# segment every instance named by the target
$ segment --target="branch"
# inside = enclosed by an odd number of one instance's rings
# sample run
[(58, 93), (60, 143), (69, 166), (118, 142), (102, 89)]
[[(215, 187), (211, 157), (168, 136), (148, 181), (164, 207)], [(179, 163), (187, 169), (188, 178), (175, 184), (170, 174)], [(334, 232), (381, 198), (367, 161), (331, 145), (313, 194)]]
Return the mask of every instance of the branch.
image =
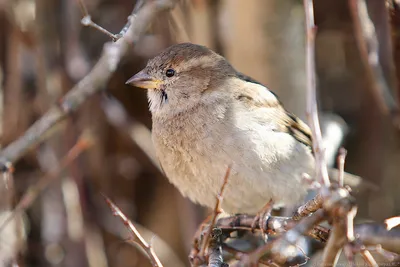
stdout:
[(314, 23), (314, 19), (313, 0), (304, 0), (305, 15), (306, 23), (306, 58), (307, 92), (307, 114), (308, 122), (310, 126), (312, 134), (312, 141), (316, 167), (317, 176), (317, 180), (321, 181), (321, 184), (329, 187), (330, 183), (328, 173), (325, 157), (325, 152), (322, 146), (322, 136), (318, 116), (316, 97), (316, 89), (315, 66), (315, 37), (317, 28)]
[(146, 253), (150, 260), (153, 267), (163, 267), (159, 259), (155, 253), (151, 245), (144, 240), (144, 239), (140, 234), (134, 225), (118, 207), (107, 197), (103, 195), (107, 203), (115, 216), (118, 216), (130, 232), (131, 239), (130, 241), (137, 243)]
[(379, 105), (383, 111), (391, 115), (393, 125), (398, 129), (400, 129), (400, 113), (399, 106), (392, 94), (392, 91), (385, 78), (379, 60), (379, 44), (374, 25), (369, 16), (367, 6), (365, 0), (349, 0), (350, 9), (351, 15), (353, 19), (355, 36), (357, 41), (361, 56), (367, 71), (367, 73), (374, 94), (378, 100)]
[(242, 260), (233, 266), (252, 266), (251, 264), (257, 263), (261, 257), (267, 257), (273, 260), (273, 262), (284, 265), (290, 257), (289, 255), (293, 254), (293, 249), (297, 249), (297, 242), (301, 236), (305, 235), (315, 226), (326, 218), (324, 210), (319, 210), (310, 216), (303, 219), (295, 226), (280, 237), (273, 241), (267, 243), (248, 255), (244, 256)]
[[(234, 215), (236, 216), (222, 218), (217, 221), (216, 226), (217, 227), (223, 230), (245, 230), (249, 231), (256, 230), (263, 232), (272, 232), (278, 234), (283, 233), (289, 230), (295, 226), (296, 221), (289, 217), (270, 216), (267, 221), (263, 224), (261, 230), (259, 224), (253, 225), (254, 220), (256, 216), (242, 215)], [(316, 225), (306, 234), (311, 237), (321, 242), (326, 242), (328, 239), (330, 230), (322, 226)]]
[(61, 160), (60, 164), (54, 171), (50, 171), (31, 187), (28, 190), (22, 197), (10, 215), (0, 226), (0, 233), (11, 220), (17, 215), (31, 206), (38, 196), (55, 178), (60, 177), (60, 173), (76, 159), (82, 152), (86, 150), (93, 145), (93, 139), (88, 133), (84, 133), (79, 139), (75, 145), (71, 148), (65, 157)]
[(222, 248), (222, 242), (221, 238), (222, 234), (222, 230), (218, 228), (214, 228), (212, 231), (211, 236), (212, 238), (209, 245), (210, 255), (209, 254), (208, 265), (210, 267), (221, 267), (226, 266), (224, 262), (223, 263)]
[(207, 232), (204, 239), (199, 253), (199, 257), (203, 257), (207, 248), (211, 234), (211, 232), (215, 224), (217, 216), (221, 213), (221, 203), (223, 198), (223, 194), (228, 180), (231, 168), (229, 165), (228, 167), (225, 174), (223, 182), (221, 186), (220, 191), (216, 199), (216, 202), (212, 219)]
[(368, 224), (364, 224), (355, 226), (355, 236), (363, 245), (368, 246), (372, 246), (381, 245), (382, 248), (388, 251), (400, 254), (400, 228), (394, 228), (389, 230), (385, 224), (378, 224), (370, 223)]
[(341, 250), (346, 244), (355, 240), (354, 231), (354, 218), (357, 212), (357, 208), (354, 201), (350, 197), (348, 194), (348, 191), (339, 188), (332, 193), (328, 203), (323, 206), (333, 221), (333, 228), (331, 232), (331, 235), (324, 250), (322, 258), (322, 266), (335, 266)]
[(151, 22), (156, 18), (159, 13), (165, 10), (170, 9), (175, 5), (176, 0), (159, 0), (157, 1), (150, 1), (139, 10), (135, 16), (130, 16), (130, 26), (124, 35), (114, 43), (107, 43), (104, 45), (103, 52), (99, 60), (88, 75), (75, 86), (54, 106), (49, 110), (25, 132), (25, 134), (2, 150), (0, 153), (0, 165), (5, 166), (9, 163), (14, 163), (21, 157), (31, 148), (43, 141), (43, 137), (47, 133), (70, 114), (75, 111), (92, 95), (104, 89), (107, 82), (116, 68), (122, 57), (127, 54), (132, 44), (137, 42), (148, 27)]
[(293, 220), (300, 220), (301, 218), (309, 216), (312, 213), (316, 211), (322, 207), (323, 203), (323, 199), (321, 194), (317, 194), (314, 198), (308, 201), (303, 205), (298, 208), (292, 216)]
[[(84, 2), (84, 0), (77, 0), (78, 3), (81, 9), (83, 16), (83, 17), (81, 20), (81, 24), (85, 26), (92, 27), (96, 29), (110, 37), (113, 41), (117, 41), (121, 36), (119, 36), (115, 35), (110, 32), (92, 21), (91, 17), (88, 11)], [(130, 18), (127, 19), (130, 20)]]

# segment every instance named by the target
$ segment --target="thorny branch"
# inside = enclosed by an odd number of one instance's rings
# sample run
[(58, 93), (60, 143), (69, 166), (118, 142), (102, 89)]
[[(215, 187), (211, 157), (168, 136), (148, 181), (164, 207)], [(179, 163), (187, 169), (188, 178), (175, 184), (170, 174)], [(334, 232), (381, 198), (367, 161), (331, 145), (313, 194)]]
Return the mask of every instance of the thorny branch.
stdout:
[(126, 216), (108, 197), (104, 196), (105, 199), (110, 208), (115, 216), (118, 216), (127, 228), (129, 230), (131, 238), (129, 241), (134, 242), (140, 246), (146, 253), (150, 260), (153, 267), (163, 267), (158, 257), (155, 253), (154, 250), (150, 244), (146, 242), (142, 236), (140, 234), (134, 225)]
[(135, 15), (130, 17), (130, 25), (124, 35), (114, 43), (108, 43), (104, 45), (103, 52), (100, 58), (93, 68), (90, 73), (75, 86), (54, 106), (49, 110), (25, 132), (25, 134), (15, 141), (10, 144), (0, 152), (0, 163), (5, 170), (8, 166), (16, 161), (22, 156), (31, 148), (43, 141), (43, 137), (52, 129), (70, 114), (75, 111), (92, 95), (104, 89), (104, 86), (115, 70), (122, 57), (126, 55), (132, 44), (137, 42), (150, 24), (160, 12), (174, 7), (176, 0), (159, 0), (157, 1), (150, 1), (135, 13)]

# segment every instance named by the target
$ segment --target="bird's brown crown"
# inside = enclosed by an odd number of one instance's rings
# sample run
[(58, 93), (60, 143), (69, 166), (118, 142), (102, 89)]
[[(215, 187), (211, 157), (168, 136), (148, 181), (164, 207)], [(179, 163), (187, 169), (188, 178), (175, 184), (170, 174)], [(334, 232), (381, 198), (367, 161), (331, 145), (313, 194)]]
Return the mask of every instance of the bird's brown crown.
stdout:
[(186, 71), (195, 68), (222, 68), (230, 71), (233, 69), (228, 62), (224, 58), (213, 51), (204, 46), (199, 45), (190, 43), (181, 43), (172, 46), (166, 49), (154, 58), (148, 62), (147, 67), (153, 69), (165, 69), (170, 67), (175, 68), (180, 71)]

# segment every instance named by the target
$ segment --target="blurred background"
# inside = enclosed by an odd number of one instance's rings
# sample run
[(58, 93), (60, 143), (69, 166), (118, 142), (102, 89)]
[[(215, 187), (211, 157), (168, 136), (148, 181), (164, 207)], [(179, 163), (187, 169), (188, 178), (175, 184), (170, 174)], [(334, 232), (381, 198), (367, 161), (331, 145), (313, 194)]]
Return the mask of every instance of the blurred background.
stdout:
[[(13, 195), (4, 180), (0, 182), (0, 222), (24, 193), (60, 161), (85, 129), (91, 129), (94, 134), (95, 144), (68, 167), (38, 198), (22, 216), (23, 226), (16, 237), (13, 229), (0, 233), (0, 261), (6, 266), (109, 266), (150, 266), (148, 259), (128, 242), (125, 226), (111, 213), (100, 193), (109, 196), (136, 225), (147, 241), (151, 240), (164, 266), (189, 266), (188, 257), (193, 236), (199, 224), (209, 212), (183, 198), (161, 173), (152, 159), (152, 146), (150, 137), (151, 123), (145, 92), (125, 85), (125, 81), (142, 68), (148, 59), (173, 43), (187, 41), (205, 45), (224, 55), (237, 69), (263, 83), (276, 93), (287, 108), (305, 120), (306, 94), (304, 8), (301, 0), (180, 0), (173, 11), (159, 15), (146, 34), (120, 63), (108, 84), (104, 84), (105, 91), (95, 95), (61, 125), (59, 130), (42, 144), (25, 155), (15, 166)], [(399, 136), (390, 116), (381, 106), (362, 54), (358, 48), (353, 21), (347, 0), (315, 1), (315, 17), (318, 30), (316, 41), (316, 60), (318, 83), (318, 96), (325, 136), (333, 142), (328, 143), (330, 165), (335, 166), (336, 149), (342, 144), (348, 151), (346, 171), (357, 174), (379, 186), (379, 192), (366, 193), (359, 197), (359, 217), (380, 221), (400, 213), (400, 155)], [(1, 146), (5, 147), (20, 136), (54, 103), (87, 74), (100, 55), (104, 44), (110, 41), (109, 37), (92, 28), (86, 28), (79, 23), (82, 17), (79, 1), (65, 0), (0, 0), (0, 32)], [(398, 98), (400, 70), (400, 42), (400, 13), (396, 1), (367, 0), (368, 10), (379, 41), (379, 63), (383, 71), (385, 80), (394, 96)], [(124, 25), (135, 4), (133, 0), (83, 0), (93, 21), (112, 32), (117, 34)]]

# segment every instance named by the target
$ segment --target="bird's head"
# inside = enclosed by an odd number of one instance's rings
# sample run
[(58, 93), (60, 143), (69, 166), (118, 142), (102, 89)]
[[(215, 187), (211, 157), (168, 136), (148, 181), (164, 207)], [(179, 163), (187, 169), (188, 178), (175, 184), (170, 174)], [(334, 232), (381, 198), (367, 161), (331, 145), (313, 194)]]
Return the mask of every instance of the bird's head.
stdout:
[(208, 98), (212, 98), (216, 91), (220, 90), (221, 84), (231, 76), (235, 76), (236, 72), (228, 62), (221, 56), (206, 47), (189, 43), (182, 43), (170, 47), (166, 49), (154, 58), (150, 60), (145, 68), (125, 82), (136, 87), (143, 88), (148, 90), (149, 107), (154, 117), (159, 115), (166, 116), (171, 115), (187, 111), (197, 105), (204, 103), (203, 101), (209, 102)]

